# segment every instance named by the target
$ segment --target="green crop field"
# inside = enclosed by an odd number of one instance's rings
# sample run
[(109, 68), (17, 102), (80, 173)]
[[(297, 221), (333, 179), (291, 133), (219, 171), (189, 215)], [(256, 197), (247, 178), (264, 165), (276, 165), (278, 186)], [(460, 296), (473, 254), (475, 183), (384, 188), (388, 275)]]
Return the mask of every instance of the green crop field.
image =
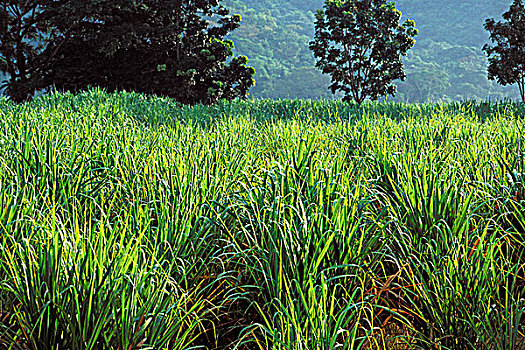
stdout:
[(508, 350), (525, 348), (525, 105), (516, 103), (468, 103), (411, 105), (371, 102), (358, 109), (338, 101), (281, 101), (259, 100), (221, 103), (215, 106), (182, 107), (169, 100), (130, 93), (109, 94), (95, 90), (76, 95), (53, 93), (20, 106), (0, 99), (0, 349), (245, 349), (300, 350), (359, 349), (473, 349)]

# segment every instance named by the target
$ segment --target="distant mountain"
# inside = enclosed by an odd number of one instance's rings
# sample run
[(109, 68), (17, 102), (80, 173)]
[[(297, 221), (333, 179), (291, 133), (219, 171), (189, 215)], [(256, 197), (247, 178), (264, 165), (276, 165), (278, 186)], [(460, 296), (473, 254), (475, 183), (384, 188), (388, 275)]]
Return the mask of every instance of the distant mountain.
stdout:
[[(414, 19), (420, 32), (416, 45), (405, 61), (407, 68), (407, 81), (398, 83), (399, 91), (396, 100), (412, 102), (443, 99), (454, 100), (518, 97), (517, 87), (504, 88), (486, 79), (487, 59), (481, 49), (488, 39), (488, 35), (482, 26), (488, 17), (500, 18), (509, 6), (512, 0), (399, 0), (396, 5), (403, 13), (403, 18)], [(327, 88), (330, 78), (315, 70), (315, 61), (307, 45), (314, 34), (314, 12), (323, 7), (323, 0), (225, 0), (225, 4), (234, 12), (243, 15), (242, 27), (232, 35), (237, 53), (247, 55), (251, 63), (257, 70), (257, 86), (251, 91), (255, 97), (290, 98), (331, 97)]]

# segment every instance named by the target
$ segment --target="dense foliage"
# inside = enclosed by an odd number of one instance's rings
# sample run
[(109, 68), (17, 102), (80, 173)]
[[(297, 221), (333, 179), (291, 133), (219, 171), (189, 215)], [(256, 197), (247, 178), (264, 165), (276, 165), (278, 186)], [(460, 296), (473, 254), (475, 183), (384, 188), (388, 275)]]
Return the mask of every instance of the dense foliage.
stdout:
[(22, 101), (31, 96), (38, 87), (35, 77), (41, 74), (40, 57), (45, 49), (45, 45), (35, 45), (34, 42), (40, 42), (45, 36), (50, 40), (55, 39), (54, 33), (49, 32), (39, 7), (42, 1), (34, 0), (1, 0), (0, 5), (0, 68), (3, 90), (16, 101)]
[(241, 19), (238, 15), (231, 16), (226, 8), (220, 5), (219, 0), (190, 1), (184, 0), (103, 1), (93, 0), (29, 0), (20, 2), (7, 1), (0, 9), (0, 14), (4, 21), (0, 38), (4, 45), (0, 53), (7, 64), (0, 68), (10, 76), (7, 93), (17, 101), (29, 98), (36, 89), (47, 89), (52, 86), (62, 90), (79, 91), (95, 85), (111, 91), (124, 89), (172, 97), (183, 103), (209, 103), (239, 97), (246, 97), (249, 89), (253, 84), (254, 69), (247, 66), (246, 56), (233, 57), (233, 42), (223, 38), (238, 27)]
[(395, 8), (394, 3), (383, 0), (354, 0), (345, 2), (330, 0), (326, 0), (323, 9), (316, 12), (315, 31), (314, 40), (309, 44), (317, 61), (316, 67), (320, 69), (323, 73), (331, 76), (331, 83), (330, 88), (333, 94), (340, 90), (344, 94), (343, 101), (349, 102), (354, 100), (359, 106), (367, 98), (374, 100), (388, 95), (395, 96), (396, 87), (392, 82), (399, 79), (403, 81), (406, 77), (402, 60), (402, 56), (406, 56), (415, 43), (414, 37), (418, 34), (413, 21), (409, 20), (400, 23), (401, 12)]
[(498, 81), (501, 85), (517, 84), (519, 88), (521, 99), (525, 103), (525, 7), (522, 0), (515, 0), (509, 10), (503, 14), (504, 21), (496, 22), (493, 18), (486, 21), (485, 27), (490, 33), (490, 37), (494, 45), (486, 45), (484, 49), (489, 57), (489, 78)]
[[(414, 0), (398, 0), (395, 5), (403, 12), (403, 19), (409, 18), (414, 20), (419, 33), (416, 44), (405, 60), (407, 80), (398, 84), (398, 92), (396, 100), (409, 102), (433, 100), (500, 99), (507, 97), (518, 98), (517, 88), (503, 87), (487, 79), (487, 59), (481, 48), (488, 42), (488, 35), (482, 26), (487, 18), (499, 18), (509, 7), (511, 0), (438, 0), (434, 1)], [(257, 86), (252, 90), (253, 96), (275, 98), (289, 97), (294, 98), (331, 97), (327, 89), (331, 78), (315, 70), (315, 59), (307, 47), (314, 35), (315, 12), (322, 7), (324, 0), (225, 0), (225, 4), (234, 12), (243, 15), (242, 27), (232, 35), (238, 52), (248, 56), (256, 71)]]
[(114, 94), (91, 91), (77, 95), (53, 93), (20, 106), (0, 99), (0, 346), (15, 349), (186, 349), (195, 347), (227, 349), (239, 344), (238, 349), (443, 349), (523, 349), (525, 326), (525, 171), (524, 104), (422, 104), (364, 103), (361, 108), (338, 101), (275, 101), (263, 100), (182, 107), (171, 100), (126, 93)]

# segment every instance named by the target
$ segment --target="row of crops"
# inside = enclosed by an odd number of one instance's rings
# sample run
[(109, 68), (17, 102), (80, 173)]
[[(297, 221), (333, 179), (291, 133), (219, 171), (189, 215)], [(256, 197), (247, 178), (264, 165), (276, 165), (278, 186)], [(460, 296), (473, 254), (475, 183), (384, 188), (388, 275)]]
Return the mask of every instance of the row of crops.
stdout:
[(21, 106), (0, 100), (0, 349), (267, 349), (278, 350), (379, 349), (525, 349), (525, 136), (524, 105), (509, 103), (466, 103), (415, 105), (372, 103), (359, 109), (336, 101), (254, 101), (223, 103), (212, 107), (182, 107), (168, 100), (129, 93), (109, 94), (95, 90), (76, 95), (53, 93)]

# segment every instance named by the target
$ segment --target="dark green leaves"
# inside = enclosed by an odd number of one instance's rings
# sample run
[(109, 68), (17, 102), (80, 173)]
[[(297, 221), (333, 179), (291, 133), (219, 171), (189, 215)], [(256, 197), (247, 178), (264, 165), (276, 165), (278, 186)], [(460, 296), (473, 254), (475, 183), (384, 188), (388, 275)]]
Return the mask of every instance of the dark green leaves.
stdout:
[(14, 100), (20, 102), (30, 97), (35, 90), (38, 81), (30, 78), (39, 70), (37, 59), (44, 49), (41, 45), (36, 44), (45, 35), (50, 37), (54, 34), (47, 31), (45, 27), (45, 22), (42, 18), (40, 9), (42, 5), (42, 1), (34, 0), (22, 0), (18, 1), (10, 0), (2, 0), (0, 3), (0, 72), (9, 75), (9, 80), (3, 82), (2, 87), (6, 88), (5, 92)]
[(254, 83), (253, 76), (255, 71), (248, 66), (246, 57), (233, 58), (233, 42), (223, 37), (240, 26), (241, 17), (232, 14), (216, 0), (188, 1), (151, 0), (129, 1), (40, 0), (4, 5), (0, 10), (4, 24), (0, 33), (0, 57), (5, 59), (3, 71), (9, 73), (10, 79), (7, 92), (16, 101), (26, 100), (37, 90), (44, 90), (53, 86), (61, 90), (79, 91), (93, 86), (102, 87), (110, 91), (127, 90), (169, 96), (184, 104), (213, 103), (221, 99), (230, 99), (247, 96), (247, 92)]
[(418, 34), (413, 21), (408, 20), (400, 25), (401, 12), (395, 8), (395, 4), (384, 0), (326, 0), (324, 10), (319, 10), (316, 16), (316, 31), (314, 40), (310, 43), (310, 47), (318, 61), (316, 66), (324, 73), (332, 75), (332, 83), (330, 87), (333, 93), (340, 91), (344, 93), (344, 101), (354, 100), (359, 105), (368, 97), (375, 100), (382, 96), (390, 95), (394, 96), (397, 88), (391, 83), (397, 79), (405, 80), (404, 66), (401, 59), (415, 43), (414, 37)]
[(525, 9), (522, 0), (515, 0), (508, 11), (503, 14), (504, 21), (497, 22), (493, 19), (488, 19), (485, 24), (485, 28), (490, 34), (490, 39), (495, 46), (485, 45), (483, 49), (487, 54), (489, 61), (488, 75), (489, 79), (494, 80), (503, 85), (507, 85), (518, 84), (522, 101), (525, 102)]
[(92, 21), (81, 20), (79, 34), (66, 46), (59, 47), (48, 76), (49, 83), (62, 89), (73, 90), (84, 89), (92, 85), (103, 87), (111, 91), (124, 89), (172, 97), (180, 102), (190, 104), (215, 102), (223, 98), (245, 97), (249, 88), (254, 85), (252, 78), (254, 70), (246, 65), (247, 61), (240, 58), (233, 58), (233, 43), (223, 37), (240, 25), (240, 16), (230, 16), (227, 9), (219, 5), (219, 1), (146, 1), (133, 3), (125, 2), (117, 6), (112, 2), (103, 2), (102, 9), (95, 12), (98, 29), (94, 33), (86, 29), (93, 25)]

